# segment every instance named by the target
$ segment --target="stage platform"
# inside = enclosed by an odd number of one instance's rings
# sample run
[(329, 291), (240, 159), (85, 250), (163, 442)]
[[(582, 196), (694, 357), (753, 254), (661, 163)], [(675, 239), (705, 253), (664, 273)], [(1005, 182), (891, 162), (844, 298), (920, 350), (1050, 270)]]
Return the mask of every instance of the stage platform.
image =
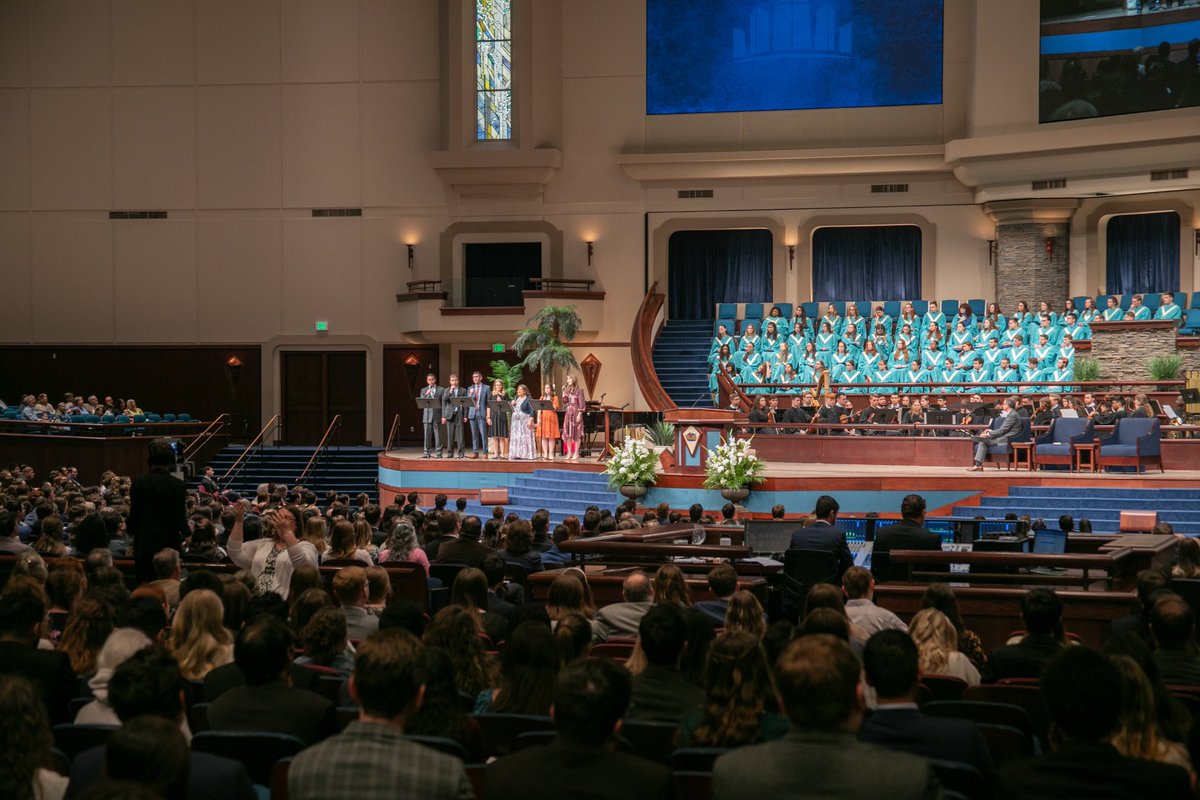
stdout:
[[(746, 510), (766, 515), (776, 503), (783, 504), (790, 514), (811, 510), (820, 494), (835, 494), (845, 514), (875, 512), (885, 516), (898, 514), (900, 500), (909, 493), (925, 496), (929, 515), (949, 514), (952, 507), (985, 495), (1006, 496), (1011, 487), (1022, 486), (1130, 489), (1195, 489), (1200, 497), (1200, 470), (1172, 470), (1139, 474), (1011, 470), (989, 464), (983, 472), (967, 472), (966, 465), (916, 466), (905, 465), (784, 463), (769, 461), (765, 474), (768, 480), (753, 491)], [(518, 480), (544, 470), (581, 473), (581, 479), (593, 484), (604, 465), (591, 459), (569, 462), (450, 459), (423, 459), (419, 448), (387, 451), (379, 455), (379, 486), (382, 502), (387, 503), (399, 492), (418, 491), (426, 503), (437, 493), (477, 500), (480, 490), (515, 486)], [(702, 489), (703, 475), (676, 468), (664, 471), (640, 504), (649, 508), (666, 501), (672, 508), (683, 509), (698, 501), (708, 510), (718, 510), (725, 502), (718, 491)]]

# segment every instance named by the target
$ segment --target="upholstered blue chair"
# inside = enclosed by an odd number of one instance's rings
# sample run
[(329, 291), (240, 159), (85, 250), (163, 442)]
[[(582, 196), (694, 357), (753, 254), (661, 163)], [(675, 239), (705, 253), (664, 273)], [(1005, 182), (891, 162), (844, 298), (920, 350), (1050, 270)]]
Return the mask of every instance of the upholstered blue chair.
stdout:
[(941, 311), (949, 323), (958, 313), (959, 304), (957, 300), (951, 299), (941, 301)]
[(145, 415), (146, 417), (146, 421), (150, 423), (158, 423), (162, 421), (162, 417), (158, 414), (150, 413)]
[(792, 303), (782, 303), (773, 303), (772, 306), (777, 306), (780, 310), (782, 315), (786, 318), (791, 318), (793, 315), (793, 309), (794, 307)]
[(886, 315), (894, 319), (900, 315), (902, 306), (901, 301), (890, 300), (883, 303), (885, 312)]
[[(1014, 453), (1012, 445), (1022, 443), (1027, 443), (1031, 441), (1031, 428), (1029, 419), (1022, 416), (1022, 423), (1020, 431), (1010, 438), (1006, 444), (990, 447), (985, 460), (989, 462), (996, 461), (998, 466), (1003, 463), (1010, 469), (1012, 468)], [(994, 430), (998, 428), (1002, 422), (1002, 418), (998, 417), (992, 421), (990, 428)]]
[(818, 309), (819, 309), (819, 303), (812, 301), (807, 301), (800, 304), (806, 315), (809, 320), (812, 320), (820, 316)]
[(1074, 451), (1076, 445), (1094, 442), (1095, 438), (1094, 422), (1085, 418), (1057, 418), (1053, 422), (1049, 430), (1034, 439), (1034, 462), (1039, 468), (1043, 465), (1063, 465), (1074, 466)]
[(984, 315), (986, 308), (986, 303), (985, 299), (971, 298), (967, 302), (975, 316), (980, 317)]
[(1157, 293), (1143, 293), (1143, 305), (1155, 312), (1161, 305), (1161, 295)]
[(761, 326), (761, 321), (765, 315), (763, 303), (746, 303), (744, 307), (744, 314), (743, 319), (751, 322), (755, 325), (756, 329)]
[(723, 317), (716, 320), (713, 326), (713, 336), (716, 337), (718, 329), (720, 325), (725, 325), (728, 332), (731, 336), (735, 334), (735, 324), (732, 318)]
[(163, 422), (176, 422), (176, 415), (172, 413), (168, 413), (163, 415)]
[(716, 313), (718, 318), (727, 319), (731, 319), (737, 316), (737, 304), (733, 303), (718, 303)]
[(1097, 456), (1097, 465), (1103, 468), (1114, 466), (1135, 466), (1140, 473), (1147, 464), (1156, 465), (1164, 472), (1161, 455), (1161, 429), (1159, 421), (1153, 418), (1128, 417), (1119, 420), (1111, 434), (1100, 439)]
[(184, 413), (180, 413), (177, 418), (178, 421), (183, 423), (192, 422), (192, 417), (188, 414)]

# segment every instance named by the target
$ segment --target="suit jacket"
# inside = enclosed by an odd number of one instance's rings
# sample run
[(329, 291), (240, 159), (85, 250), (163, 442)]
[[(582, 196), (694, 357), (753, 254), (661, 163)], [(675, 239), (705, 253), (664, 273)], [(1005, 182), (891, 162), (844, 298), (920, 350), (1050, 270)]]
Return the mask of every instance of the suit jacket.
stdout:
[(268, 731), (293, 735), (310, 745), (336, 732), (334, 705), (325, 697), (309, 691), (292, 687), (280, 680), (268, 684), (257, 686), (244, 685), (231, 689), (210, 704), (208, 711), (209, 729), (229, 731)]
[(1052, 636), (1027, 635), (1018, 643), (1002, 646), (993, 651), (984, 667), (982, 679), (986, 682), (993, 682), (1002, 678), (1011, 677), (1039, 678), (1044, 667), (1061, 651), (1063, 644)]
[(988, 438), (988, 444), (997, 446), (1007, 444), (1009, 440), (1021, 432), (1024, 421), (1019, 414), (1010, 413), (1003, 418), (1000, 426), (993, 430)]
[(163, 548), (180, 549), (183, 538), (189, 535), (185, 503), (186, 487), (182, 481), (159, 469), (134, 479), (130, 491), (130, 512), (127, 524), (128, 533), (136, 549), (135, 560), (137, 575), (142, 583), (157, 579), (153, 566), (153, 556)]
[(989, 785), (993, 782), (993, 762), (984, 737), (972, 720), (930, 717), (923, 714), (915, 707), (880, 707), (866, 719), (859, 734), (860, 740), (882, 746), (890, 750), (905, 752), (928, 758), (960, 762), (976, 767)]
[(652, 606), (652, 600), (642, 602), (625, 602), (615, 603), (602, 607), (597, 613), (593, 627), (596, 641), (603, 641), (613, 636), (630, 637), (638, 637), (640, 621)]
[(997, 798), (1020, 798), (1024, 800), (1063, 800), (1067, 798), (1087, 798), (1091, 800), (1126, 800), (1130, 798), (1154, 798), (1158, 800), (1182, 800), (1191, 796), (1187, 772), (1178, 766), (1124, 757), (1111, 744), (1069, 742), (1050, 755), (1013, 762), (1000, 769), (997, 790)]
[(468, 396), (473, 396), (473, 405), (467, 409), (467, 419), (486, 419), (486, 408), (491, 396), (490, 387), (482, 382), (479, 386), (479, 391), (477, 396), (471, 395), (476, 386), (472, 384), (467, 387)]
[(713, 621), (716, 627), (724, 627), (729, 603), (728, 599), (698, 601), (692, 606), (703, 613)]
[(463, 418), (460, 413), (461, 409), (451, 405), (447, 401), (453, 397), (467, 397), (468, 393), (465, 387), (460, 386), (455, 389), (448, 387), (444, 390), (442, 395), (443, 403), (441, 414), (442, 418), (446, 419), (448, 423), (452, 421), (461, 421)]
[(509, 619), (518, 606), (500, 598), (495, 592), (489, 590), (488, 595), (487, 612), (497, 614), (507, 619)]
[(940, 797), (940, 787), (927, 760), (858, 741), (852, 734), (793, 729), (783, 739), (737, 749), (718, 758), (713, 769), (713, 800), (756, 800), (769, 797), (809, 797), (857, 799), (862, 798), (888, 798), (892, 800)]
[(689, 682), (679, 670), (650, 664), (638, 675), (633, 676), (631, 700), (627, 717), (638, 719), (680, 721), (691, 711), (704, 703), (705, 695), (701, 688)]
[(453, 540), (444, 542), (438, 547), (436, 561), (440, 563), (463, 564), (470, 567), (480, 568), (483, 560), (486, 556), (494, 551), (485, 544), (476, 540), (460, 537)]
[(389, 724), (356, 720), (340, 734), (311, 747), (296, 756), (289, 767), (288, 796), (293, 800), (330, 800), (334, 798), (353, 798), (357, 800), (391, 800), (399, 795), (430, 800), (474, 800), (474, 794), (461, 760), (403, 738), (403, 732)]
[(844, 531), (823, 520), (818, 520), (811, 525), (800, 529), (792, 533), (789, 549), (807, 549), (828, 551), (835, 555), (839, 576), (853, 565), (853, 558), (850, 552)]
[[(234, 662), (232, 662), (215, 668), (208, 672), (204, 679), (203, 690), (203, 701), (211, 703), (228, 691), (245, 685), (244, 675)], [(296, 664), (290, 664), (289, 669), (292, 687), (316, 693), (320, 691), (320, 675), (315, 671)]]
[[(257, 800), (257, 795), (245, 768), (240, 762), (207, 753), (193, 751), (190, 755), (190, 768), (187, 784), (187, 800)], [(66, 798), (76, 797), (91, 785), (101, 779), (105, 762), (106, 748), (100, 745), (80, 753), (71, 763), (69, 784), (67, 788)]]
[(343, 606), (342, 609), (346, 617), (348, 637), (353, 640), (362, 640), (367, 638), (378, 630), (379, 617), (368, 612), (365, 608), (358, 606)]
[(444, 396), (445, 388), (437, 386), (430, 387), (427, 385), (422, 388), (418, 397), (422, 399), (435, 399), (439, 401), (438, 406), (434, 408), (426, 408), (422, 409), (422, 424), (440, 424), (442, 409), (440, 408), (442, 400)]
[(560, 738), (549, 745), (531, 747), (501, 758), (486, 771), (484, 798), (503, 800), (519, 797), (523, 800), (557, 800), (567, 796), (583, 800), (625, 800), (629, 798), (645, 798), (657, 800), (674, 797), (671, 773), (666, 766), (626, 753), (612, 751), (602, 748), (564, 743)]
[(38, 650), (35, 646), (13, 641), (1, 641), (0, 646), (0, 674), (17, 675), (28, 679), (40, 695), (46, 706), (52, 724), (71, 722), (68, 706), (69, 700), (78, 694), (79, 682), (72, 669), (69, 657), (62, 651)]
[(902, 567), (891, 567), (890, 559), (885, 559), (888, 565), (885, 569), (874, 555), (883, 552), (887, 553), (893, 550), (918, 550), (941, 551), (941, 537), (908, 520), (903, 520), (899, 523), (882, 528), (877, 534), (872, 553), (872, 571), (878, 581), (903, 580), (908, 572)]

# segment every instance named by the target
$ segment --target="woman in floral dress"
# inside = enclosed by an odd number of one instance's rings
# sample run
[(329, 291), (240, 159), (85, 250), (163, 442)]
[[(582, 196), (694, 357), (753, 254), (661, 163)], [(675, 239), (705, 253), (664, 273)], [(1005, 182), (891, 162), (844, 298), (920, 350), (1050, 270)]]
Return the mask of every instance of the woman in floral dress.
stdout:
[(537, 449), (535, 441), (535, 424), (532, 405), (529, 398), (529, 392), (526, 385), (522, 384), (517, 387), (516, 396), (511, 403), (513, 411), (510, 423), (510, 437), (509, 456), (510, 460), (537, 460)]
[(586, 406), (582, 390), (578, 385), (576, 379), (573, 375), (567, 377), (562, 393), (564, 416), (562, 431), (562, 438), (566, 455), (568, 460), (578, 460), (583, 431), (583, 416)]

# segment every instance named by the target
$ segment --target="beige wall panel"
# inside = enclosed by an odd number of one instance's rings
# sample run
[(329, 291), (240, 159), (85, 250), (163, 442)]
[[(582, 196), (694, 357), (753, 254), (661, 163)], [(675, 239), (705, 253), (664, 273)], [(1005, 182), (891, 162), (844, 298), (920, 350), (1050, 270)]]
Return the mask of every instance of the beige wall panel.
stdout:
[(612, 157), (622, 150), (641, 146), (643, 121), (643, 79), (633, 78), (572, 79), (565, 82), (564, 101), (564, 153), (562, 170), (546, 191), (546, 202), (575, 201), (641, 200), (644, 194), (639, 184), (626, 176)]
[(106, 219), (83, 220), (37, 215), (33, 218), (30, 259), (35, 296), (53, 297), (53, 308), (33, 315), (31, 326), (34, 342), (59, 342), (104, 343), (113, 341), (114, 299), (111, 223)]
[(0, 151), (3, 155), (0, 159), (0, 210), (24, 210), (30, 207), (30, 140), (29, 117), (29, 91), (21, 89), (0, 89)]
[(280, 0), (202, 0), (196, 4), (197, 50), (198, 79), (200, 83), (274, 83), (280, 79)]
[(113, 82), (117, 85), (170, 85), (193, 84), (195, 79), (195, 2), (191, 0), (113, 0), (112, 26), (113, 34)]
[(914, 105), (863, 109), (844, 109), (843, 134), (843, 146), (877, 146), (882, 145), (939, 144), (943, 141), (942, 134), (943, 106), (939, 105)]
[(743, 115), (746, 149), (819, 149), (839, 146), (843, 139), (844, 109), (815, 109), (802, 112), (790, 111), (765, 111)]
[[(410, 273), (408, 267), (406, 241), (418, 242), (422, 239), (416, 231), (417, 225), (406, 220), (390, 218), (363, 219), (362, 281), (363, 291), (362, 321), (363, 333), (385, 343), (398, 342), (396, 294), (407, 292), (406, 282), (417, 279), (416, 270)], [(424, 239), (434, 241), (437, 233), (431, 229)], [(422, 248), (422, 254), (433, 253), (432, 248)], [(420, 223), (431, 224), (433, 220), (421, 220)]]
[(358, 206), (361, 202), (361, 142), (359, 128), (359, 86), (355, 84), (283, 86), (283, 206), (288, 207), (313, 207)]
[(199, 205), (203, 208), (249, 208), (278, 207), (280, 203), (280, 91), (278, 86), (256, 86), (252, 87), (201, 87), (198, 91), (198, 121)]
[(1039, 60), (1039, 0), (1006, 0), (1002, 3), (979, 2), (976, 7), (974, 72), (971, 116), (972, 136), (994, 135), (1036, 129), (1038, 112), (1037, 95)]
[(285, 220), (283, 224), (282, 299), (283, 317), (281, 333), (285, 335), (313, 334), (315, 320), (328, 320), (330, 334), (354, 335), (362, 332), (361, 219), (308, 219), (303, 220)]
[[(49, 275), (39, 281), (37, 308), (34, 308), (35, 300), (33, 280), (30, 267), (30, 217), (26, 214), (0, 214), (0, 274), (4, 274), (4, 309), (0, 316), (0, 342), (23, 342), (33, 340), (32, 319), (33, 313), (44, 314), (48, 308), (52, 310), (55, 284)], [(14, 401), (9, 397), (8, 401), (11, 405)]]
[[(603, 309), (603, 325), (597, 341), (628, 341), (633, 320), (643, 296), (643, 219), (640, 213), (599, 213), (593, 214), (548, 216), (546, 221), (563, 230), (564, 277), (589, 278), (597, 281), (596, 288), (607, 292)], [(585, 241), (590, 240), (595, 242), (592, 266), (588, 267)], [(665, 284), (660, 284), (659, 291), (665, 290)]]
[(114, 202), (116, 207), (129, 209), (194, 208), (196, 204), (196, 180), (195, 91), (192, 87), (164, 87), (160, 88), (118, 88), (113, 91), (115, 179)]
[[(144, 342), (196, 342), (197, 301), (205, 295), (197, 294), (195, 224), (194, 220), (137, 221), (113, 221), (116, 304), (115, 328), (117, 341)], [(214, 292), (214, 297), (221, 297), (221, 292)]]
[(439, 73), (438, 61), (440, 49), (438, 4), (433, 2), (397, 2), (393, 0), (362, 0), (362, 34), (363, 80), (436, 80)]
[(111, 100), (109, 89), (34, 89), (31, 98), (33, 205), (34, 209), (108, 209), (112, 203), (111, 170)]
[[(199, 224), (197, 266), (201, 291), (212, 300), (198, 305), (197, 338), (203, 342), (244, 342), (265, 341), (279, 333), (282, 297), (281, 270), (281, 223), (277, 220), (202, 220)], [(227, 291), (227, 287), (236, 287), (236, 291)]]
[(29, 4), (30, 24), (30, 70), (32, 86), (91, 86), (106, 85), (111, 81), (110, 26), (110, 3), (106, 0), (38, 0)]
[(363, 161), (363, 204), (367, 206), (407, 207), (425, 205), (441, 206), (447, 202), (444, 186), (428, 163), (427, 153), (437, 148), (438, 124), (436, 114), (421, 112), (437, 106), (438, 88), (436, 82), (406, 82), (402, 83), (371, 83), (362, 85)]
[(328, 82), (355, 81), (359, 78), (360, 44), (360, 0), (288, 0), (282, 7), (282, 78), (284, 82)]
[(0, 86), (27, 86), (29, 82), (29, 0), (10, 0), (0, 4)]
[(710, 114), (668, 115), (645, 116), (645, 152), (698, 151), (741, 149), (744, 115), (735, 113), (712, 113)]
[[(645, 78), (645, 3), (623, 0), (619, 2), (569, 2), (563, 4), (563, 73), (565, 78), (609, 76), (639, 76)], [(644, 112), (646, 98), (642, 96), (640, 107)]]

